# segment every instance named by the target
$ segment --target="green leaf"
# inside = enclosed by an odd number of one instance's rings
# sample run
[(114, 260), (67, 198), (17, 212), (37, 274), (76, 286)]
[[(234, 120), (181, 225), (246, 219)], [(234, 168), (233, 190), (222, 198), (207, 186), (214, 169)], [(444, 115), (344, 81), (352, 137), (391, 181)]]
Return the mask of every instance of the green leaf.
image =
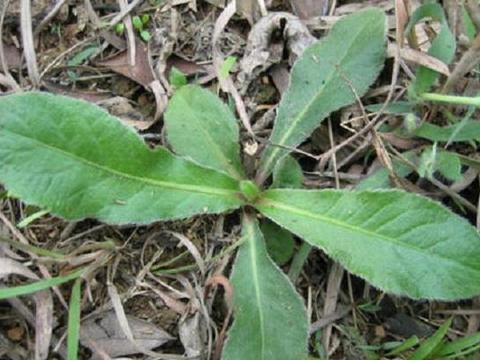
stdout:
[(233, 67), (237, 61), (237, 58), (234, 56), (228, 56), (224, 61), (220, 70), (220, 74), (219, 74), (221, 79), (224, 79), (228, 77)]
[(291, 83), (280, 103), (274, 128), (270, 140), (273, 145), (268, 147), (263, 155), (261, 162), (261, 177), (266, 178), (271, 172), (278, 160), (291, 151), (285, 148), (294, 148), (307, 138), (331, 112), (335, 111), (356, 101), (356, 96), (362, 96), (374, 82), (383, 66), (385, 55), (386, 19), (384, 14), (381, 10), (372, 8), (363, 11), (359, 11), (340, 20), (335, 24), (327, 37), (308, 48), (292, 68)]
[(257, 185), (253, 182), (249, 180), (244, 180), (240, 182), (240, 188), (242, 195), (246, 198), (248, 202), (253, 202), (257, 199), (260, 194), (260, 190)]
[(432, 147), (429, 147), (424, 150), (420, 158), (418, 169), (418, 174), (422, 177), (429, 179), (433, 178), (436, 171), (437, 171), (447, 179), (453, 181), (457, 181), (462, 178), (461, 169), (461, 162), (459, 157), (455, 153), (442, 150), (438, 150), (436, 144)]
[[(387, 189), (392, 188), (389, 171), (384, 167), (382, 167), (377, 170), (361, 181), (359, 182), (355, 188), (357, 190), (370, 190)], [(397, 158), (393, 158), (392, 163), (395, 174), (401, 178), (405, 178), (415, 170)], [(409, 151), (402, 154), (405, 159), (411, 162), (416, 163), (418, 157), (414, 151)]]
[(67, 275), (41, 280), (35, 282), (27, 285), (22, 285), (14, 287), (2, 288), (0, 290), (0, 300), (8, 298), (20, 296), (30, 294), (39, 291), (44, 290), (51, 287), (60, 285), (67, 282), (80, 277), (84, 273), (84, 269), (82, 269), (71, 273)]
[[(410, 113), (414, 111), (414, 104), (410, 102), (404, 101), (399, 101), (395, 102), (390, 102), (384, 110), (384, 113), (389, 114), (403, 115)], [(364, 107), (370, 112), (379, 112), (383, 108), (384, 104), (380, 103), (381, 104), (372, 104)]]
[(429, 359), (430, 357), (441, 344), (443, 339), (446, 335), (452, 323), (452, 319), (448, 319), (450, 320), (445, 321), (442, 325), (433, 335), (420, 345), (420, 347), (407, 359), (412, 360), (420, 360)]
[(172, 67), (169, 76), (169, 81), (170, 85), (177, 89), (178, 89), (188, 84), (187, 78), (185, 74), (175, 67)]
[(216, 96), (210, 92), (197, 86), (189, 85), (178, 90), (170, 101), (165, 117), (165, 122), (168, 140), (177, 154), (187, 157), (200, 164), (226, 173), (235, 178), (239, 179), (244, 178), (244, 174), (239, 154), (239, 131), (236, 119), (228, 107)]
[(222, 356), (222, 360), (242, 360), (246, 359), (265, 360), (294, 360), (305, 359), (307, 352), (308, 322), (303, 301), (288, 279), (267, 255), (264, 240), (255, 219), (245, 216), (243, 227), (243, 234), (245, 241), (240, 248), (232, 271), (231, 280), (234, 287), (234, 312), (235, 320), (231, 328)]
[(442, 127), (426, 122), (425, 122), (418, 128), (414, 132), (415, 135), (435, 142), (459, 142), (475, 140), (480, 141), (480, 122), (477, 120), (469, 120), (467, 121), (458, 123), (450, 126)]
[(465, 29), (465, 33), (468, 37), (470, 41), (473, 41), (476, 35), (477, 31), (475, 26), (470, 15), (466, 9), (464, 5), (462, 6), (463, 24)]
[(149, 31), (146, 30), (142, 30), (140, 33), (140, 37), (146, 42), (147, 42), (151, 39), (151, 35)]
[(292, 234), (288, 231), (282, 228), (275, 223), (268, 220), (266, 220), (261, 222), (261, 230), (265, 238), (268, 253), (275, 262), (279, 265), (283, 265), (289, 261), (292, 257), (294, 252), (295, 244)]
[[(450, 30), (448, 24), (444, 11), (441, 5), (436, 3), (430, 3), (421, 6), (415, 10), (411, 17), (406, 29), (406, 33), (409, 33), (417, 23), (426, 18), (439, 22), (441, 27), (440, 31), (432, 42), (428, 54), (440, 60), (446, 64), (450, 64), (454, 57), (456, 49), (456, 41), (454, 36)], [(429, 91), (439, 77), (439, 73), (424, 66), (420, 66), (417, 71), (416, 78), (412, 84), (413, 94), (421, 94)]]
[(238, 182), (224, 175), (176, 157), (161, 147), (151, 151), (134, 131), (99, 108), (80, 100), (40, 93), (24, 93), (0, 98), (0, 182), (5, 184), (9, 191), (29, 203), (43, 207), (52, 212), (71, 220), (87, 217), (96, 217), (107, 223), (149, 223), (156, 220), (182, 218), (201, 213), (218, 213), (241, 206)]
[(132, 19), (132, 23), (134, 28), (139, 31), (142, 31), (144, 25), (140, 17), (138, 16), (133, 16)]
[(78, 354), (80, 331), (81, 307), (81, 287), (82, 279), (80, 278), (75, 281), (72, 291), (69, 304), (67, 338), (67, 360), (77, 360)]
[(48, 211), (44, 210), (39, 210), (41, 211), (36, 211), (36, 212), (26, 217), (17, 224), (17, 225), (18, 228), (22, 228), (26, 227), (36, 220), (42, 217), (47, 214), (48, 214)]
[(304, 179), (303, 172), (301, 167), (297, 160), (291, 156), (287, 156), (280, 160), (274, 168), (273, 173), (273, 179), (272, 188), (299, 188), (303, 187), (303, 183)]
[[(442, 346), (438, 352), (435, 352), (435, 355), (439, 357), (453, 356), (460, 356), (460, 352), (464, 355), (469, 353), (478, 349), (480, 345), (480, 332), (470, 336), (463, 337)], [(458, 358), (454, 357), (452, 358)]]
[(419, 341), (418, 336), (414, 335), (407, 339), (399, 345), (397, 346), (392, 350), (385, 355), (390, 356), (398, 355), (408, 350), (417, 345), (418, 345)]
[(347, 191), (327, 190), (319, 191), (279, 189), (266, 191), (257, 202), (256, 208), (271, 219), (313, 245), (322, 249), (351, 272), (364, 278), (377, 287), (385, 291), (414, 298), (430, 298), (450, 300), (469, 297), (480, 294), (480, 236), (476, 229), (464, 219), (454, 214), (442, 205), (423, 197), (401, 191)]

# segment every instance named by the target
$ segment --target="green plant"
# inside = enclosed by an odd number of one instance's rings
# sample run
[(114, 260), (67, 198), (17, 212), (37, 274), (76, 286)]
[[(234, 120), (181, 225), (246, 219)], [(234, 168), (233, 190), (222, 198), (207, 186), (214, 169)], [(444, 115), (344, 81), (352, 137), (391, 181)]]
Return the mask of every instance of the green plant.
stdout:
[(133, 16), (132, 18), (132, 22), (133, 26), (138, 32), (141, 38), (146, 42), (150, 41), (151, 35), (149, 31), (144, 29), (150, 20), (150, 16), (145, 14), (141, 16)]
[[(141, 16), (137, 16), (137, 15), (132, 17), (132, 24), (134, 28), (138, 33), (143, 41), (147, 42), (151, 39), (151, 35), (149, 31), (145, 30), (145, 26), (150, 22), (150, 16), (146, 14), (145, 14)], [(125, 27), (124, 23), (119, 23), (114, 26), (115, 32), (119, 35), (123, 35), (125, 31)]]
[[(480, 237), (476, 229), (442, 205), (423, 197), (398, 190), (369, 191), (311, 190), (286, 188), (279, 184), (288, 184), (276, 166), (332, 112), (353, 103), (369, 89), (382, 69), (385, 55), (386, 19), (381, 10), (369, 9), (343, 18), (332, 29), (327, 37), (306, 50), (293, 68), (291, 84), (280, 104), (273, 132), (261, 159), (255, 183), (246, 177), (239, 155), (239, 131), (236, 119), (228, 107), (209, 91), (190, 85), (180, 87), (171, 100), (165, 118), (168, 143), (175, 154), (159, 146), (152, 151), (134, 131), (100, 109), (83, 101), (36, 92), (0, 97), (0, 180), (12, 195), (70, 220), (93, 217), (110, 224), (146, 224), (160, 220), (180, 219), (199, 214), (217, 214), (242, 208), (243, 235), (231, 276), (233, 286), (235, 319), (223, 351), (223, 359), (303, 359), (307, 354), (308, 321), (304, 304), (289, 280), (270, 258), (254, 210), (316, 247), (323, 250), (347, 269), (385, 291), (414, 298), (442, 299), (449, 300), (470, 297), (480, 293)], [(272, 172), (276, 174), (275, 187), (265, 190), (265, 185)], [(289, 186), (298, 186), (298, 177), (291, 166), (286, 166), (292, 174)], [(77, 280), (74, 295), (78, 299), (81, 283)], [(78, 305), (76, 301), (72, 318), (78, 318)], [(24, 294), (13, 290), (9, 294)]]

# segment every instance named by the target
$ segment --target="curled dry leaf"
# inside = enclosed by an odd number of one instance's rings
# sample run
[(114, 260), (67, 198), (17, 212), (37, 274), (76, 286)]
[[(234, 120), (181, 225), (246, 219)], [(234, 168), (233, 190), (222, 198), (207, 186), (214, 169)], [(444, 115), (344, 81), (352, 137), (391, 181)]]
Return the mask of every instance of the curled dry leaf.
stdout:
[[(47, 359), (52, 336), (53, 316), (53, 302), (51, 294), (49, 290), (43, 290), (33, 294), (36, 308), (35, 327), (35, 359), (41, 360), (43, 359)], [(23, 276), (31, 279), (38, 280), (38, 276), (25, 266), (18, 262), (8, 258), (0, 258), (0, 279), (13, 274)]]
[(245, 90), (251, 80), (274, 64), (280, 63), (286, 50), (290, 53), (289, 62), (292, 64), (298, 56), (300, 56), (306, 48), (316, 41), (316, 38), (312, 36), (307, 28), (299, 19), (299, 18), (288, 13), (280, 12), (276, 12), (264, 17), (255, 24), (250, 32), (244, 58), (240, 62), (241, 71), (238, 77), (242, 90)]
[[(87, 347), (94, 352), (102, 352), (107, 354), (111, 357), (129, 355), (138, 353), (138, 347), (128, 341), (121, 328), (114, 311), (104, 313), (99, 317), (93, 317), (83, 322), (81, 328), (80, 341), (82, 345)], [(143, 348), (150, 350), (160, 346), (174, 338), (164, 330), (146, 321), (127, 315), (127, 319), (134, 338), (137, 344)]]

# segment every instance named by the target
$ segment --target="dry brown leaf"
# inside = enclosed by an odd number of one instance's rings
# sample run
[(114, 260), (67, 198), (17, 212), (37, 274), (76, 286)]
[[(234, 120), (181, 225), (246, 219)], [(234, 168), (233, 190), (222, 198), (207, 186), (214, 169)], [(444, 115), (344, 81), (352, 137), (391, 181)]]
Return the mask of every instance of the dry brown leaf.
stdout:
[[(82, 345), (87, 347), (93, 351), (103, 351), (111, 357), (129, 355), (138, 353), (138, 348), (129, 342), (121, 329), (114, 311), (103, 313), (101, 317), (95, 317), (83, 322), (81, 328), (80, 341)], [(146, 321), (127, 315), (128, 324), (137, 343), (143, 348), (150, 350), (160, 346), (174, 338), (164, 330)]]
[(5, 58), (5, 61), (8, 69), (17, 68), (20, 66), (21, 56), (20, 50), (15, 47), (16, 46), (4, 44), (3, 50)]
[(206, 72), (206, 65), (200, 65), (192, 61), (187, 60), (175, 55), (171, 55), (167, 60), (167, 68), (166, 72), (169, 73), (172, 67), (175, 67), (187, 76), (190, 76)]
[(90, 102), (96, 103), (111, 98), (112, 94), (110, 92), (90, 91), (77, 89), (65, 86), (51, 82), (47, 81), (43, 81), (43, 84), (48, 91), (53, 93), (67, 96), (84, 100)]
[(155, 81), (155, 77), (149, 63), (147, 49), (140, 41), (136, 41), (135, 64), (133, 67), (130, 63), (128, 51), (123, 51), (107, 59), (96, 63), (98, 65), (107, 68), (128, 78), (140, 84), (144, 87), (148, 89), (151, 82)]

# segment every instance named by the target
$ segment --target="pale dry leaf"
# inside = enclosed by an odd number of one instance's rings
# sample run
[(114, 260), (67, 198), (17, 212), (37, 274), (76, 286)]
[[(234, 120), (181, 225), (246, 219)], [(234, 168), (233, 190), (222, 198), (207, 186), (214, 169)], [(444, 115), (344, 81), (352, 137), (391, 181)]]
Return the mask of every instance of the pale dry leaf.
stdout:
[(401, 48), (403, 47), (405, 40), (405, 28), (408, 22), (408, 9), (405, 3), (405, 0), (395, 0), (395, 9), (396, 31), (396, 35), (397, 45)]
[(206, 338), (205, 329), (207, 325), (204, 321), (203, 318), (199, 312), (194, 313), (196, 314), (191, 315), (187, 314), (180, 320), (178, 325), (179, 335), (180, 340), (183, 346), (185, 351), (185, 355), (189, 358), (200, 358), (201, 355), (205, 353), (205, 343)]
[(346, 15), (365, 9), (367, 7), (376, 7), (381, 9), (387, 12), (393, 10), (395, 5), (391, 0), (367, 0), (365, 1), (355, 2), (347, 4), (337, 7), (335, 11), (335, 15), (339, 16)]
[(199, 269), (203, 276), (204, 274), (205, 276), (206, 268), (205, 262), (204, 260), (196, 246), (189, 238), (184, 235), (177, 232), (171, 231), (164, 231), (168, 234), (169, 234), (177, 239), (181, 244), (185, 246), (192, 256), (197, 264)]
[[(87, 347), (95, 352), (95, 348), (100, 349), (111, 357), (115, 357), (135, 354), (139, 352), (137, 347), (130, 343), (120, 327), (117, 317), (114, 311), (109, 311), (99, 316), (91, 318), (83, 322), (81, 328), (80, 341), (82, 345)], [(142, 348), (151, 350), (164, 344), (168, 341), (175, 339), (170, 334), (155, 325), (132, 316), (127, 315), (126, 317), (134, 339)], [(90, 343), (95, 342), (95, 347)]]
[[(35, 359), (40, 360), (47, 359), (52, 336), (53, 318), (53, 300), (49, 290), (43, 290), (33, 294), (36, 309), (35, 326)], [(1, 279), (12, 274), (19, 275), (35, 280), (38, 280), (38, 276), (24, 265), (14, 260), (2, 257), (4, 258), (0, 258), (0, 279)]]
[(238, 80), (241, 88), (241, 92), (245, 92), (250, 82), (271, 66), (282, 61), (285, 51), (288, 51), (290, 55), (290, 64), (292, 64), (304, 50), (316, 41), (316, 38), (312, 36), (306, 26), (295, 16), (288, 13), (280, 12), (275, 13), (271, 13), (257, 22), (251, 30), (249, 35), (245, 54), (240, 63), (240, 67), (241, 71), (238, 76)]
[(322, 16), (327, 14), (329, 9), (329, 0), (290, 0), (290, 3), (294, 11), (297, 16), (302, 19), (306, 19), (318, 16)]
[(20, 26), (22, 38), (23, 49), (28, 71), (29, 76), (30, 80), (35, 87), (38, 87), (40, 84), (40, 76), (39, 74), (36, 56), (33, 35), (32, 23), (31, 4), (30, 0), (20, 0), (21, 8), (21, 26)]
[[(438, 59), (424, 52), (405, 47), (400, 49), (399, 53), (401, 58), (406, 61), (409, 62), (426, 67), (449, 77), (450, 71), (448, 67), (445, 63)], [(388, 57), (395, 57), (395, 53), (397, 52), (396, 45), (390, 43), (388, 47)]]
[(223, 91), (230, 93), (234, 100), (237, 111), (241, 121), (248, 133), (254, 138), (255, 136), (251, 127), (249, 116), (248, 116), (244, 102), (233, 82), (230, 76), (222, 76), (221, 71), (225, 57), (220, 49), (219, 43), (220, 37), (228, 23), (235, 13), (236, 7), (236, 1), (232, 0), (229, 4), (218, 17), (215, 23), (212, 37), (213, 59), (214, 68)]

